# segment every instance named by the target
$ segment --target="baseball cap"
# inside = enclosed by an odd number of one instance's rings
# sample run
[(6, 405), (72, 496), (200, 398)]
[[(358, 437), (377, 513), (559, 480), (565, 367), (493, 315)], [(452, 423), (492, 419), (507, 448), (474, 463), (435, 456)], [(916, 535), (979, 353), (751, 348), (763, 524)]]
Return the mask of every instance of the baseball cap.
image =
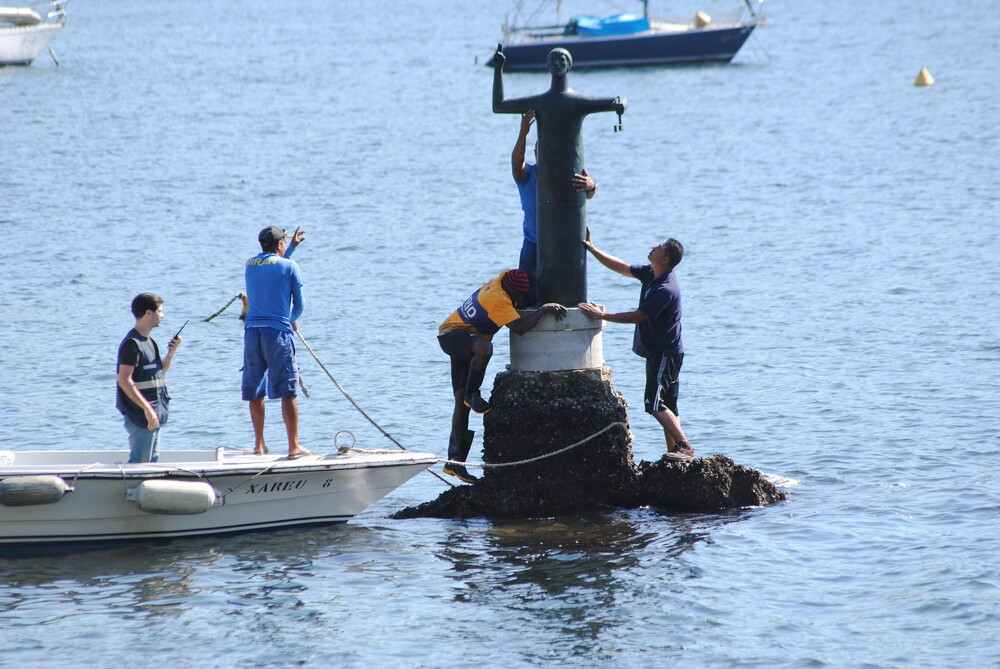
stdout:
[(276, 226), (270, 226), (260, 231), (258, 237), (258, 241), (262, 244), (272, 244), (285, 239), (286, 237), (286, 231)]

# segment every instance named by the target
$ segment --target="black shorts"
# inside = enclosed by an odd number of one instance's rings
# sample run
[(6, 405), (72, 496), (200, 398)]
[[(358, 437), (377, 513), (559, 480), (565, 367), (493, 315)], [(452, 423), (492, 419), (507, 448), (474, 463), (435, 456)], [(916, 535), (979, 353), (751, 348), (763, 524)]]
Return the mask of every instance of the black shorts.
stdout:
[(684, 356), (683, 352), (679, 354), (659, 353), (646, 359), (646, 384), (644, 398), (644, 410), (649, 413), (670, 409), (675, 415), (679, 415), (677, 404), (679, 389), (679, 373), (681, 369)]
[(437, 337), (441, 348), (451, 358), (451, 375), (453, 391), (457, 391), (466, 387), (468, 378), (471, 360), (473, 356), (473, 345), (479, 337), (475, 334), (459, 330), (452, 330)]

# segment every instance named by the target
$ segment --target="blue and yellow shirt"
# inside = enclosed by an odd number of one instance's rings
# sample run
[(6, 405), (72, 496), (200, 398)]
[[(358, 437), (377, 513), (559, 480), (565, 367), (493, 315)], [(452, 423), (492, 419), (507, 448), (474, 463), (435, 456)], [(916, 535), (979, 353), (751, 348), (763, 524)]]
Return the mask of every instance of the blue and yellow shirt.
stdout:
[(501, 281), (506, 269), (494, 279), (481, 287), (476, 291), (439, 326), (439, 334), (454, 330), (464, 330), (481, 336), (489, 340), (504, 326), (520, 317), (509, 294), (503, 289)]

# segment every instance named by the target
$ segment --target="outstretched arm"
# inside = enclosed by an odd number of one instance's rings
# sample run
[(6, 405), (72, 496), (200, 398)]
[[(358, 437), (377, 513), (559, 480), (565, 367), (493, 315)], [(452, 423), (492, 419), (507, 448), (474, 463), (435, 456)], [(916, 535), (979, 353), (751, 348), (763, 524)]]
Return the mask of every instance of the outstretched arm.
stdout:
[(589, 227), (586, 232), (586, 237), (583, 243), (589, 252), (603, 265), (611, 270), (628, 277), (633, 278), (629, 264), (596, 248), (591, 239)]
[(494, 113), (525, 113), (534, 108), (533, 98), (524, 98), (509, 100), (505, 100), (502, 73), (503, 65), (506, 59), (502, 51), (502, 44), (498, 44), (497, 50), (494, 55), (493, 60), (494, 73), (492, 109)]
[(649, 318), (647, 314), (638, 309), (631, 312), (626, 312), (614, 313), (604, 312), (596, 305), (592, 303), (580, 303), (579, 307), (586, 316), (594, 320), (605, 320), (611, 322), (629, 324), (635, 324), (643, 322)]
[(589, 114), (599, 112), (615, 112), (620, 115), (624, 113), (628, 106), (627, 99), (622, 97), (608, 98), (603, 98), (584, 96), (578, 96), (579, 106), (580, 111), (584, 114)]
[(509, 329), (519, 335), (523, 335), (536, 327), (543, 316), (551, 313), (555, 316), (557, 320), (562, 320), (566, 317), (567, 311), (566, 307), (556, 303), (547, 303), (539, 308), (533, 313), (506, 324)]

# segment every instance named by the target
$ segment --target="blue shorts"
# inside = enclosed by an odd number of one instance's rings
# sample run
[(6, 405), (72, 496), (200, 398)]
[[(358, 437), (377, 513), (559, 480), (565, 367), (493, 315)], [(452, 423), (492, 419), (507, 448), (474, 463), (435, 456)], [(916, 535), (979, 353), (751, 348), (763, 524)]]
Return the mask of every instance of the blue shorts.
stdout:
[(293, 333), (279, 330), (269, 327), (250, 327), (245, 330), (244, 344), (244, 360), (242, 380), (242, 398), (247, 401), (261, 399), (265, 394), (265, 384), (267, 397), (271, 399), (295, 396), (298, 379)]
[(657, 412), (668, 409), (679, 417), (677, 405), (679, 390), (679, 375), (685, 354), (658, 353), (646, 358), (646, 384), (644, 396), (644, 410), (648, 413)]

